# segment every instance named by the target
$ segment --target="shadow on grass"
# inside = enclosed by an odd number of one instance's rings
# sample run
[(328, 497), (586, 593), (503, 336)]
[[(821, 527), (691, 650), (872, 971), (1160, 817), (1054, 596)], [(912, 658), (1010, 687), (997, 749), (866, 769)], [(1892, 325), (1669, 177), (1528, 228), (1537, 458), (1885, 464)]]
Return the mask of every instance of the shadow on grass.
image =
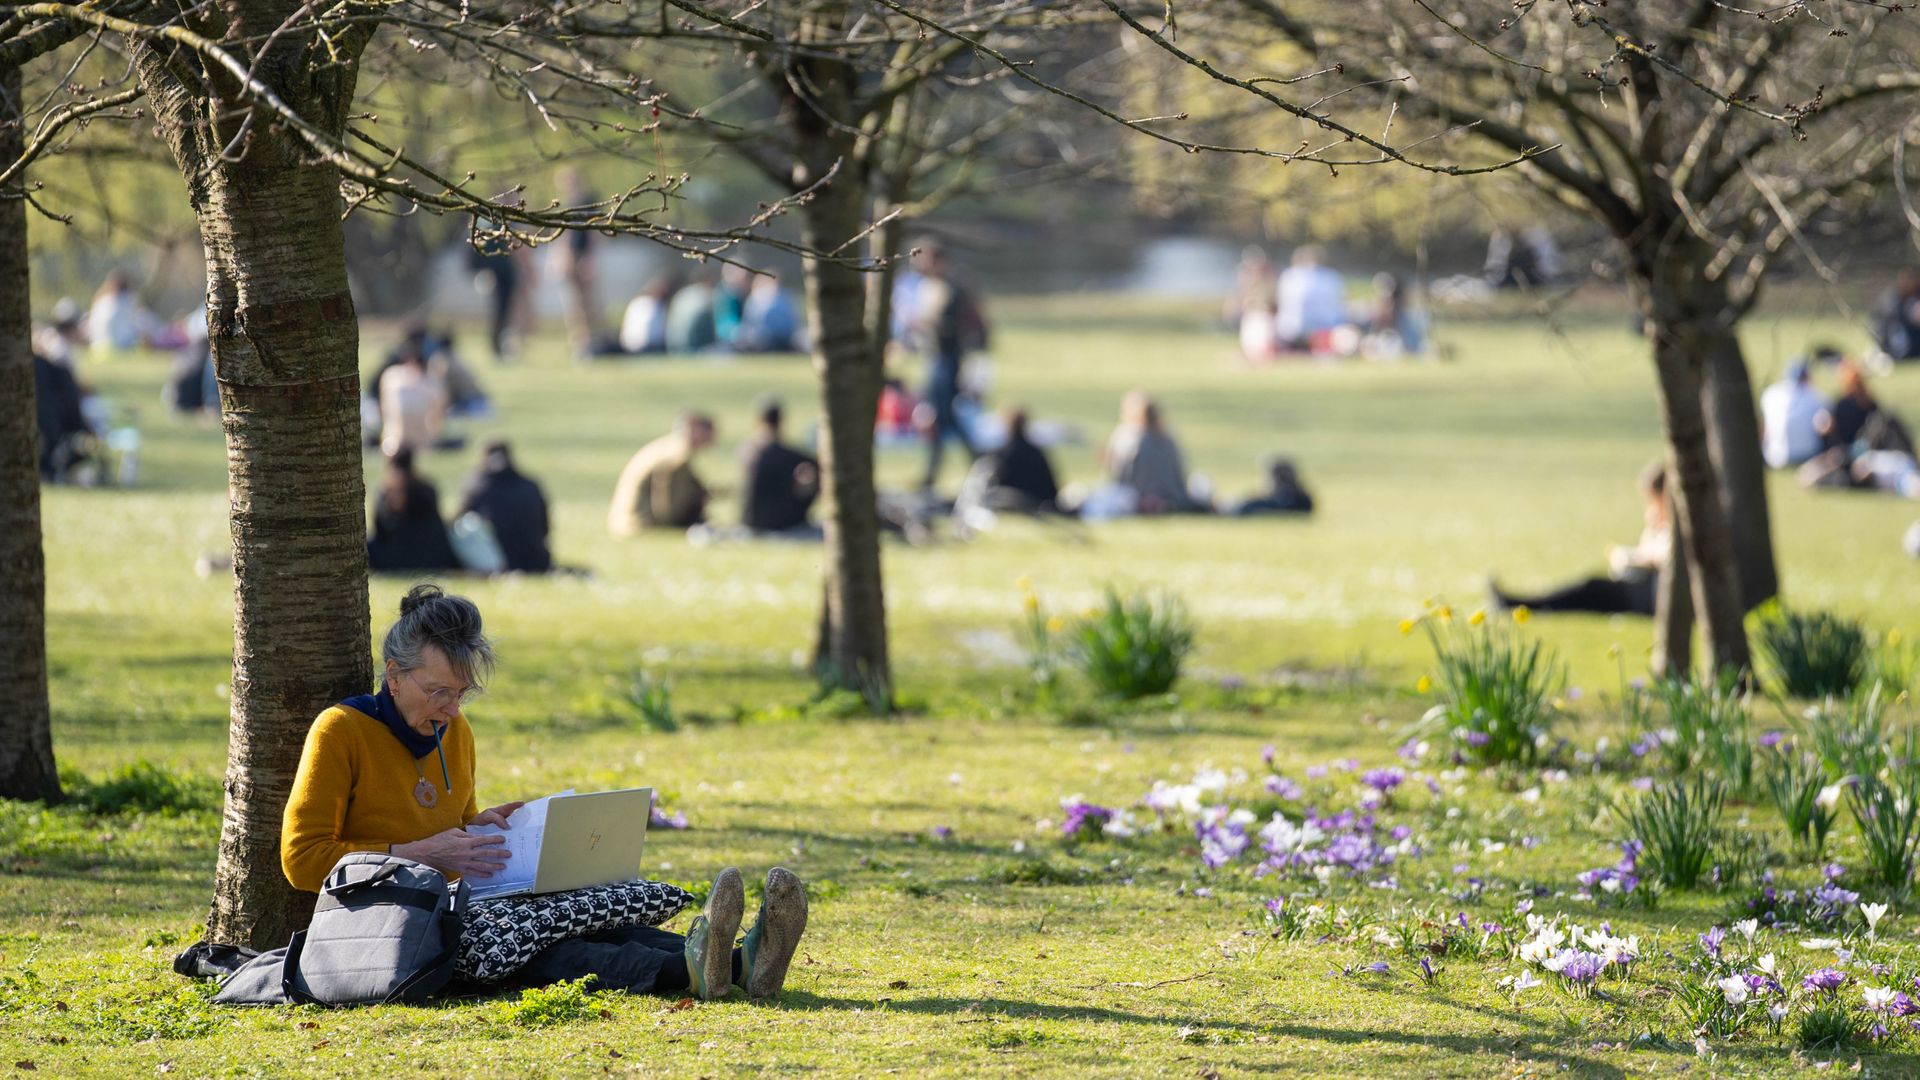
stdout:
[[(1345, 1028), (1292, 1023), (1259, 1024), (1180, 1015), (1153, 1015), (1104, 1006), (1052, 1004), (1001, 998), (958, 998), (936, 997), (903, 999), (830, 997), (794, 991), (782, 997), (780, 1008), (798, 1011), (888, 1011), (940, 1016), (966, 1017), (982, 1021), (997, 1019), (1128, 1024), (1176, 1029), (1181, 1038), (1199, 1045), (1243, 1043), (1256, 1036), (1349, 1045), (1388, 1044), (1448, 1055), (1487, 1055), (1505, 1059), (1517, 1057), (1553, 1063), (1561, 1069), (1593, 1076), (1626, 1077), (1626, 1070), (1550, 1046), (1552, 1037), (1543, 1033), (1466, 1035), (1429, 1035), (1404, 1027), (1367, 1027)], [(1235, 1066), (1260, 1071), (1298, 1073), (1298, 1062)]]

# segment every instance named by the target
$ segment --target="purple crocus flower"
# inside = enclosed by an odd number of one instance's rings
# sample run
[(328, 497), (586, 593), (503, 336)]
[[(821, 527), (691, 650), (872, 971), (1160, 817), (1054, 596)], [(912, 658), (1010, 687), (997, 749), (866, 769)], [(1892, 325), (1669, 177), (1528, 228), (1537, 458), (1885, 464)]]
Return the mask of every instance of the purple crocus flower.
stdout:
[(689, 822), (684, 812), (676, 812), (668, 815), (657, 803), (651, 808), (650, 817), (650, 827), (665, 828), (677, 830), (683, 830), (689, 828)]
[(1847, 982), (1848, 976), (1840, 970), (1829, 967), (1810, 973), (1802, 979), (1802, 987), (1813, 992), (1832, 993)]
[(1063, 820), (1061, 826), (1062, 835), (1069, 838), (1076, 837), (1089, 828), (1096, 832), (1113, 818), (1114, 810), (1083, 801), (1073, 801), (1063, 805)]
[(1406, 775), (1404, 770), (1396, 767), (1370, 769), (1361, 775), (1362, 783), (1384, 795), (1390, 793), (1404, 782)]
[(1787, 739), (1787, 733), (1782, 730), (1771, 730), (1759, 736), (1758, 743), (1762, 748), (1773, 748)]
[(1280, 775), (1272, 775), (1265, 778), (1264, 785), (1267, 792), (1279, 798), (1290, 801), (1297, 801), (1302, 797), (1303, 793), (1299, 785), (1287, 777)]
[(1364, 970), (1371, 972), (1375, 974), (1385, 974), (1389, 972), (1389, 965), (1384, 961), (1376, 961), (1364, 966)]
[(1718, 957), (1727, 932), (1718, 926), (1712, 926), (1709, 930), (1698, 936), (1701, 945), (1709, 955)]
[(1327, 776), (1328, 772), (1328, 768), (1323, 765), (1315, 765), (1306, 767), (1305, 772), (1306, 777), (1311, 780), (1316, 779), (1321, 779)]
[(954, 835), (954, 830), (948, 826), (942, 825), (934, 827), (931, 831), (934, 838), (940, 841), (947, 841), (952, 839)]
[(1263, 747), (1261, 754), (1262, 760), (1266, 765), (1271, 766), (1276, 756), (1276, 746), (1269, 744)]
[(1268, 913), (1277, 919), (1283, 915), (1287, 904), (1285, 896), (1276, 896), (1266, 901), (1265, 906)]
[(1490, 740), (1488, 733), (1480, 731), (1468, 730), (1465, 735), (1465, 740), (1470, 746), (1477, 747), (1486, 745)]
[(1606, 965), (1606, 961), (1600, 956), (1589, 952), (1569, 950), (1560, 954), (1558, 958), (1564, 961), (1560, 968), (1559, 974), (1568, 981), (1580, 985), (1591, 983), (1597, 978)]

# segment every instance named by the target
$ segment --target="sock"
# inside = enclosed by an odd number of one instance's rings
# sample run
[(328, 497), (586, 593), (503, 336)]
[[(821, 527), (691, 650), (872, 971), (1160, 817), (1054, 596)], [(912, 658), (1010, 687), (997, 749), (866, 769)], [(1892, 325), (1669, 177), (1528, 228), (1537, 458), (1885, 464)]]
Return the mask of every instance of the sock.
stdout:
[(669, 992), (690, 990), (692, 985), (691, 978), (684, 956), (680, 954), (674, 954), (661, 964), (652, 988), (654, 992)]

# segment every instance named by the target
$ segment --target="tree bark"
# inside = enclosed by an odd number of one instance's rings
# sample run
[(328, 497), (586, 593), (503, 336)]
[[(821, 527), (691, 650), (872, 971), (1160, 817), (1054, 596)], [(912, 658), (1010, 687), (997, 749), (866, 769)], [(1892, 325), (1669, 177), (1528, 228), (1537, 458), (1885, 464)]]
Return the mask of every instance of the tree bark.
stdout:
[[(25, 201), (18, 191), (0, 191), (0, 403), (0, 512), (0, 703), (0, 799), (58, 801), (62, 795), (51, 743), (45, 628), (45, 576), (40, 508), (39, 451), (31, 338)], [(15, 161), (23, 151), (25, 132), (19, 109), (23, 84), (18, 67), (0, 68), (0, 162)]]
[[(1656, 678), (1685, 679), (1691, 673), (1694, 618), (1684, 532), (1678, 525), (1680, 519), (1675, 499), (1668, 497), (1670, 520), (1675, 523), (1668, 558), (1658, 577), (1654, 623), (1654, 643), (1651, 664), (1652, 673)], [(1670, 489), (1678, 484), (1676, 480), (1669, 476), (1668, 484)]]
[[(280, 824), (307, 730), (319, 710), (372, 686), (360, 435), (357, 325), (346, 279), (338, 174), (262, 113), (241, 136), (241, 117), (200, 82), (177, 77), (181, 57), (142, 47), (138, 60), (158, 126), (187, 179), (207, 258), (209, 339), (220, 393), (229, 464), (230, 521), (235, 572), (235, 644), (226, 797), (207, 939), (265, 949), (279, 945), (310, 915), (312, 895), (295, 892), (282, 873), (279, 856)], [(326, 65), (295, 47), (257, 59), (257, 74), (311, 121), (337, 133), (351, 104), (360, 39), (337, 43), (345, 62)], [(236, 35), (253, 19), (271, 29), (298, 5), (237, 4)]]
[(1694, 611), (1703, 632), (1703, 646), (1715, 676), (1730, 668), (1744, 673), (1752, 662), (1742, 620), (1745, 610), (1732, 537), (1715, 470), (1705, 410), (1706, 334), (1680, 303), (1675, 280), (1653, 282), (1651, 309), (1662, 420), (1668, 443), (1669, 492), (1677, 512), (1675, 522), (1685, 547)]
[(1716, 474), (1720, 478), (1723, 509), (1730, 526), (1744, 610), (1751, 611), (1778, 594), (1778, 573), (1771, 541), (1770, 512), (1755, 399), (1731, 311), (1722, 320), (1723, 329), (1710, 335), (1706, 343), (1706, 413)]
[[(816, 650), (817, 673), (824, 683), (858, 690), (877, 712), (891, 708), (892, 699), (873, 454), (876, 412), (884, 373), (880, 352), (873, 347), (867, 320), (865, 274), (850, 265), (808, 257), (803, 264), (808, 318), (815, 368), (821, 382), (823, 411), (820, 448), (826, 560), (823, 613)], [(839, 171), (802, 208), (802, 239), (808, 251), (839, 252), (863, 231), (868, 200), (867, 184), (853, 157), (853, 137), (844, 126), (823, 119), (848, 116), (857, 72), (838, 59), (809, 59), (788, 85), (806, 87), (811, 100), (791, 103), (786, 115), (802, 148), (793, 179), (797, 188), (813, 184), (837, 167)]]

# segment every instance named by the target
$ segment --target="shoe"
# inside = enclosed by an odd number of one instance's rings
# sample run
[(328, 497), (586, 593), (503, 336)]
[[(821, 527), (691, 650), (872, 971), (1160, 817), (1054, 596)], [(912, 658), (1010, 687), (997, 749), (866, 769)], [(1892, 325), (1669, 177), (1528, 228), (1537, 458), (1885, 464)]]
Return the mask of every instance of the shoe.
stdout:
[(742, 978), (750, 999), (764, 999), (780, 994), (792, 958), (806, 926), (808, 911), (804, 885), (796, 874), (777, 866), (768, 873), (762, 905), (756, 923), (746, 936), (742, 946)]
[(702, 915), (695, 918), (686, 935), (685, 953), (692, 995), (703, 1000), (724, 999), (731, 990), (733, 945), (744, 910), (744, 886), (738, 870), (728, 866), (715, 878)]

